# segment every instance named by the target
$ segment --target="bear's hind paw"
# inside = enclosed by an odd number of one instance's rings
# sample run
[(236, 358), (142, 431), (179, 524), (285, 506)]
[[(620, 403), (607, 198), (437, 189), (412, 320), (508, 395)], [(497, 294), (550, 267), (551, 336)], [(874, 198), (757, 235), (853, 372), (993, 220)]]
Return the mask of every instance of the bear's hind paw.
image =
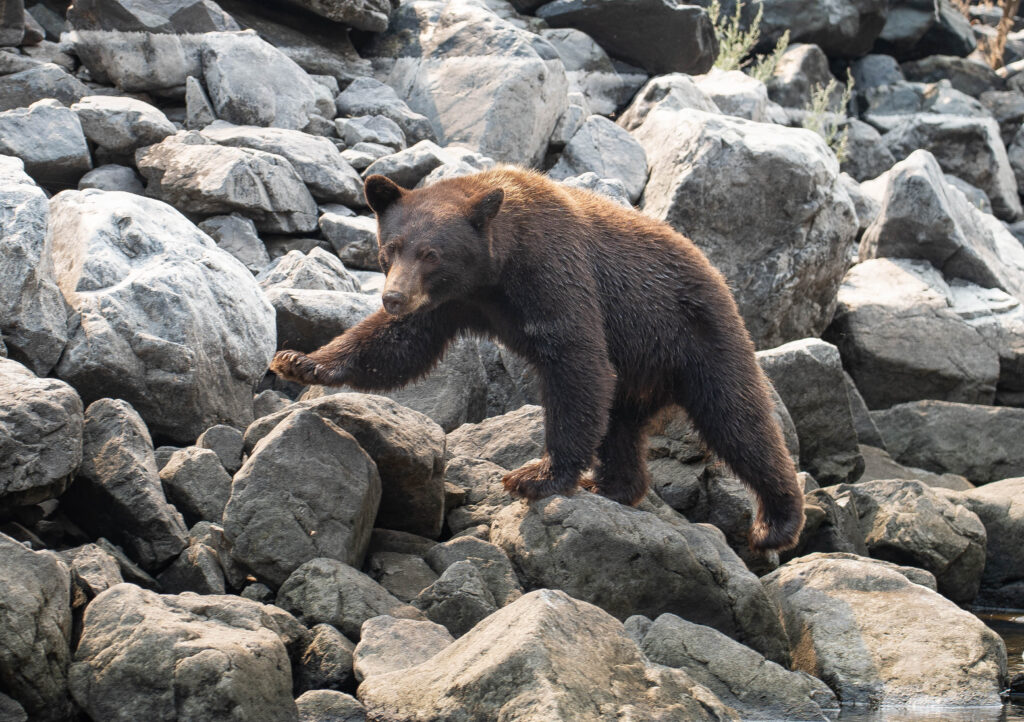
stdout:
[(569, 495), (574, 491), (578, 483), (577, 479), (558, 478), (553, 474), (549, 460), (545, 458), (539, 461), (525, 465), (505, 475), (502, 480), (504, 488), (514, 496), (530, 500), (538, 499), (557, 494)]

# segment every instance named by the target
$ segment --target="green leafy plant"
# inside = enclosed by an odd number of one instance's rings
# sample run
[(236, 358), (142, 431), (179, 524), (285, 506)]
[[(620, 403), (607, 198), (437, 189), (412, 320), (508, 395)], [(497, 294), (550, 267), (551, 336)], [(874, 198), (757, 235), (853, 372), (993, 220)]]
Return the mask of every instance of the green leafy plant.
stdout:
[(744, 69), (753, 77), (764, 83), (771, 77), (782, 55), (788, 47), (790, 37), (788, 28), (777, 42), (771, 54), (754, 56), (752, 52), (760, 39), (760, 25), (764, 9), (763, 4), (758, 6), (757, 13), (748, 27), (744, 29), (742, 21), (742, 11), (745, 4), (741, 0), (737, 0), (734, 12), (730, 15), (723, 15), (720, 0), (712, 0), (707, 10), (715, 31), (719, 44), (719, 52), (714, 66), (724, 71)]
[(832, 77), (826, 85), (817, 84), (811, 91), (811, 100), (801, 124), (804, 128), (814, 131), (822, 137), (841, 163), (847, 158), (849, 137), (849, 127), (843, 127), (854, 85), (854, 81), (851, 71), (847, 69), (847, 78), (838, 107), (833, 107), (832, 100), (838, 85), (836, 79)]
[(762, 82), (767, 82), (774, 72), (782, 56), (788, 48), (790, 35), (789, 29), (786, 29), (777, 42), (775, 47), (770, 54), (759, 56), (752, 65), (749, 74), (756, 79)]

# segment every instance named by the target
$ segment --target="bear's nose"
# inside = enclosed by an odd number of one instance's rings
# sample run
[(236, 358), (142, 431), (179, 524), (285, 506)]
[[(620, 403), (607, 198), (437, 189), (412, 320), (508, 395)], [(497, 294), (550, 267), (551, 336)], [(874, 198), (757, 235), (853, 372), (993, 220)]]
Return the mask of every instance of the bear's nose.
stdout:
[(407, 303), (408, 299), (405, 294), (397, 291), (388, 291), (382, 294), (383, 305), (388, 313), (393, 315), (397, 315)]

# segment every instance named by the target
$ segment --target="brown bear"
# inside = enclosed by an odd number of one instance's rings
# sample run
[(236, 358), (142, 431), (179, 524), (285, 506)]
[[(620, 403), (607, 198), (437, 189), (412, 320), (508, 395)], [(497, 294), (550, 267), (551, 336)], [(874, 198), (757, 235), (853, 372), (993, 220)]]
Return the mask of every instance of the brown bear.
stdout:
[(545, 411), (546, 450), (543, 459), (508, 473), (502, 481), (511, 493), (529, 499), (574, 492), (585, 469), (595, 466), (590, 489), (625, 504), (638, 504), (650, 486), (645, 461), (645, 426), (658, 411), (671, 404), (682, 405), (708, 445), (759, 498), (759, 512), (749, 537), (753, 549), (782, 549), (795, 544), (803, 523), (803, 495), (773, 413), (767, 382), (756, 361), (753, 346), (725, 280), (693, 243), (665, 224), (592, 193), (560, 185), (537, 173), (513, 167), (502, 167), (409, 191), (378, 174), (365, 180), (366, 199), (378, 218), (379, 259), (386, 276), (382, 308), (315, 352), (280, 351), (270, 369), (285, 378), (308, 384), (345, 385), (364, 390), (389, 390), (428, 374), (455, 336), (465, 332), (496, 339), (531, 362), (538, 372)]

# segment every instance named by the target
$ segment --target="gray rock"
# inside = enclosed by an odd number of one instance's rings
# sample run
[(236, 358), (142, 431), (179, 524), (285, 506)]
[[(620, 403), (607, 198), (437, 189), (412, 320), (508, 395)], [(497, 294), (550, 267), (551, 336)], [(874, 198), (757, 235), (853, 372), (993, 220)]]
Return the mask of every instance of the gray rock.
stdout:
[(47, 231), (49, 211), (46, 195), (25, 173), (23, 162), (16, 158), (0, 156), (0, 229), (4, 242), (0, 246), (0, 318), (0, 330), (11, 357), (22, 362), (39, 375), (47, 375), (56, 364), (67, 340), (67, 306), (56, 282)]
[(161, 483), (168, 500), (180, 511), (189, 524), (201, 521), (220, 522), (231, 491), (232, 483), (231, 477), (221, 463), (217, 454), (210, 449), (191, 446), (175, 452), (159, 472)]
[(334, 120), (338, 136), (349, 146), (353, 146), (361, 142), (368, 142), (380, 144), (391, 148), (396, 151), (400, 150), (406, 147), (405, 135), (400, 126), (388, 117), (381, 115), (365, 115), (356, 117)]
[(186, 548), (172, 564), (157, 577), (163, 592), (170, 593), (192, 592), (203, 595), (225, 594), (225, 578), (216, 551), (203, 544), (193, 544)]
[(124, 581), (118, 561), (114, 556), (96, 544), (88, 544), (59, 552), (60, 558), (70, 570), (71, 578), (72, 607), (76, 609), (84, 606), (103, 591)]
[(195, 77), (190, 75), (186, 78), (185, 89), (185, 97), (186, 115), (184, 125), (187, 130), (201, 130), (216, 120), (216, 115), (211, 102), (200, 81)]
[(95, 536), (108, 536), (126, 547), (131, 557), (149, 571), (158, 569), (171, 560), (185, 547), (187, 531), (181, 516), (165, 499), (157, 472), (152, 443), (146, 425), (134, 409), (124, 400), (100, 399), (86, 409), (83, 433), (83, 460), (76, 480), (66, 495), (67, 509), (80, 525)]
[(847, 154), (841, 164), (841, 169), (859, 181), (866, 181), (877, 177), (891, 168), (896, 160), (881, 139), (881, 134), (870, 125), (855, 118), (849, 118), (842, 127), (847, 133)]
[(870, 51), (872, 46), (886, 22), (890, 4), (881, 0), (844, 0), (827, 6), (814, 2), (799, 2), (779, 4), (768, 2), (763, 3), (764, 13), (761, 19), (759, 49), (764, 52), (769, 51), (786, 29), (791, 30), (791, 41), (795, 43), (812, 43), (818, 45), (829, 57), (858, 57)]
[(977, 595), (985, 560), (986, 531), (978, 517), (964, 506), (952, 502), (921, 482), (914, 480), (889, 479), (828, 487), (821, 490), (835, 497), (849, 492), (854, 498), (860, 529), (868, 552), (872, 557), (925, 569), (935, 576), (939, 592), (958, 604), (969, 604)]
[(289, 162), (317, 201), (338, 203), (359, 207), (365, 205), (362, 180), (357, 172), (343, 159), (336, 145), (328, 139), (293, 130), (281, 128), (260, 128), (249, 126), (236, 126), (219, 121), (207, 126), (201, 134), (221, 145), (253, 149), (281, 156)]
[(389, 20), (392, 10), (392, 4), (386, 0), (292, 0), (292, 4), (299, 6), (328, 19), (361, 30), (373, 32), (381, 32), (387, 29)]
[(327, 556), (357, 565), (362, 563), (380, 499), (380, 478), (374, 463), (352, 436), (328, 421), (305, 409), (297, 409), (280, 420), (280, 424), (262, 439), (233, 480), (230, 498), (223, 514), (225, 538), (231, 543), (233, 558), (275, 586), (282, 584), (295, 569), (311, 559)]
[(292, 403), (291, 399), (281, 392), (268, 389), (261, 392), (254, 397), (254, 415), (257, 419), (285, 409)]
[(603, 178), (594, 172), (587, 172), (582, 174), (565, 178), (561, 181), (564, 185), (589, 191), (609, 198), (626, 207), (632, 207), (633, 204), (624, 183), (617, 178)]
[(184, 35), (111, 30), (73, 30), (65, 36), (94, 81), (115, 86), (123, 92), (129, 93), (153, 91), (174, 94), (184, 87), (188, 76), (203, 77), (202, 48), (204, 40), (213, 33)]
[(974, 50), (976, 43), (969, 21), (947, 0), (936, 2), (917, 0), (897, 0), (890, 5), (888, 17), (875, 45), (875, 51), (895, 56), (901, 60), (913, 59), (941, 53), (966, 56)]
[(674, 108), (678, 110), (692, 109), (712, 113), (719, 113), (720, 109), (696, 83), (691, 76), (681, 73), (675, 73), (654, 77), (644, 85), (617, 121), (619, 125), (631, 131), (643, 124), (651, 110), (664, 103), (664, 108)]
[(135, 31), (154, 33), (200, 33), (238, 29), (237, 23), (212, 0), (175, 0), (161, 3), (144, 0), (79, 0), (68, 11), (67, 18), (71, 27), (77, 29)]
[(859, 263), (849, 271), (839, 292), (835, 319), (823, 337), (838, 346), (846, 368), (855, 382), (869, 408), (876, 409), (911, 400), (934, 398), (971, 403), (992, 403), (999, 371), (999, 354), (985, 342), (984, 337), (952, 309), (951, 292), (939, 273), (926, 262), (881, 258)]
[[(567, 83), (564, 68), (556, 50), (540, 36), (525, 30), (493, 13), (482, 4), (444, 4), (430, 0), (419, 0), (398, 7), (389, 32), (378, 36), (366, 52), (378, 58), (396, 58), (387, 79), (414, 111), (426, 115), (440, 145), (461, 145), (502, 161), (538, 166), (544, 157), (548, 140), (566, 106)], [(410, 142), (421, 139), (403, 128)]]
[(436, 573), (441, 574), (454, 564), (460, 562), (468, 562), (476, 568), (483, 582), (498, 607), (512, 603), (522, 595), (522, 590), (511, 563), (506, 554), (501, 548), (491, 543), (470, 537), (458, 537), (433, 547), (425, 556), (427, 562)]
[(793, 560), (762, 580), (769, 595), (778, 602), (786, 630), (800, 646), (794, 657), (794, 669), (823, 676), (844, 705), (898, 706), (903, 705), (959, 706), (996, 705), (1005, 667), (1005, 652), (998, 636), (972, 615), (930, 589), (914, 583), (895, 570), (863, 558), (815, 554)]
[(0, 154), (15, 156), (24, 162), (25, 172), (41, 185), (52, 187), (74, 187), (81, 176), (92, 168), (92, 161), (81, 125), (75, 113), (63, 106), (57, 100), (40, 100), (27, 107), (0, 112)]
[(870, 413), (864, 400), (849, 374), (844, 371), (843, 375), (846, 392), (858, 444), (876, 447), (880, 450), (884, 449), (884, 442), (870, 417)]
[(464, 493), (464, 503), (447, 513), (447, 523), (452, 532), (458, 534), (482, 524), (489, 526), (496, 513), (514, 501), (502, 486), (502, 479), (509, 470), (486, 460), (461, 456), (457, 456), (448, 461), (445, 473), (447, 482), (452, 483)]
[[(677, 103), (665, 100), (649, 111), (642, 125), (632, 132), (648, 153), (650, 176), (640, 205), (645, 213), (666, 221), (694, 240), (737, 290), (737, 304), (756, 345), (768, 348), (798, 338), (818, 336), (832, 318), (836, 293), (858, 229), (853, 205), (842, 186), (835, 157), (816, 133), (800, 129), (789, 129), (691, 110), (680, 110)], [(754, 203), (735, 190), (739, 177), (765, 190), (762, 202)]]
[(51, 553), (33, 551), (7, 536), (0, 533), (0, 555), (5, 560), (0, 569), (0, 674), (4, 681), (4, 689), (35, 719), (52, 722), (68, 719), (72, 713), (67, 687), (72, 621), (71, 617), (70, 580), (67, 568)]
[(875, 480), (902, 479), (918, 480), (930, 487), (961, 491), (973, 489), (974, 485), (961, 475), (947, 473), (939, 474), (915, 467), (908, 467), (898, 463), (883, 449), (861, 444), (860, 450), (865, 462), (865, 470), (859, 481), (863, 483)]
[(375, 462), (380, 474), (383, 491), (376, 525), (434, 538), (441, 532), (444, 499), (443, 460), (445, 441), (442, 430), (431, 419), (385, 398), (367, 394), (341, 393), (301, 402), (286, 410), (258, 420), (247, 429), (245, 438), (247, 448), (251, 448), (294, 410), (307, 409), (334, 423), (352, 435)]
[(270, 258), (265, 246), (259, 236), (253, 221), (238, 213), (234, 213), (227, 215), (210, 217), (199, 223), (199, 228), (213, 239), (219, 247), (226, 251), (243, 263), (252, 272), (257, 274), (270, 264)]
[(896, 158), (907, 157), (914, 149), (925, 149), (933, 154), (942, 170), (952, 174), (984, 190), (990, 197), (996, 217), (1010, 221), (1022, 216), (1021, 204), (1017, 194), (1017, 184), (1000, 136), (998, 123), (992, 118), (972, 118), (926, 113), (910, 115), (885, 136), (884, 141)]
[(1021, 406), (1024, 399), (1024, 304), (1016, 298), (998, 289), (987, 289), (959, 279), (954, 279), (950, 285), (953, 310), (980, 334), (988, 345), (998, 354), (1000, 370), (996, 391), (996, 405)]
[(175, 133), (177, 129), (158, 108), (134, 98), (102, 95), (90, 95), (80, 99), (71, 108), (77, 115), (87, 138), (100, 147), (115, 154), (130, 154), (140, 147), (154, 144)]
[(768, 121), (768, 107), (769, 101), (767, 89), (764, 83), (738, 70), (728, 71), (713, 68), (707, 73), (693, 78), (699, 89), (704, 92), (719, 110), (723, 114), (755, 121), (760, 123)]
[(25, 33), (24, 3), (20, 0), (16, 2), (5, 2), (0, 8), (0, 18), (2, 22), (0, 36), (0, 45), (7, 46), (16, 46), (21, 44)]
[(897, 83), (905, 79), (898, 63), (891, 55), (872, 53), (851, 61), (850, 68), (857, 91), (862, 92), (870, 88)]
[(315, 230), (317, 212), (316, 203), (292, 165), (282, 156), (257, 150), (219, 146), (193, 131), (169, 137), (160, 143), (140, 150), (135, 157), (139, 170), (147, 180), (147, 192), (186, 213), (198, 215), (218, 215), (237, 211), (252, 219), (261, 231), (294, 233)]
[(501, 416), (486, 419), (477, 424), (467, 424), (448, 434), (445, 454), (448, 459), (460, 456), (492, 462), (506, 469), (515, 469), (543, 454), (544, 446), (543, 408), (533, 405), (527, 405)]
[(350, 695), (341, 692), (330, 690), (311, 690), (303, 694), (295, 700), (299, 715), (299, 722), (367, 722), (366, 710), (358, 700)]
[(633, 614), (652, 616), (669, 612), (718, 629), (783, 664), (788, 663), (789, 649), (777, 619), (777, 611), (754, 576), (728, 547), (721, 533), (711, 527), (691, 524), (677, 514), (667, 517), (625, 507), (593, 494), (578, 493), (570, 497), (553, 496), (527, 505), (519, 503), (506, 507), (493, 519), (490, 541), (505, 550), (527, 588), (559, 588), (579, 598), (588, 600), (622, 620)]
[(354, 168), (361, 173), (374, 162), (389, 155), (393, 152), (393, 148), (375, 143), (360, 142), (351, 148), (342, 151), (342, 157)]
[(26, 107), (40, 100), (47, 99), (55, 99), (66, 105), (70, 105), (90, 93), (89, 87), (54, 63), (43, 63), (20, 71), (3, 75), (0, 79), (0, 111)]
[(1021, 558), (1017, 551), (1024, 540), (1024, 478), (1020, 477), (991, 483), (981, 487), (956, 493), (948, 493), (946, 497), (956, 504), (961, 504), (979, 516), (987, 532), (986, 560), (981, 581), (981, 589), (977, 602), (982, 605), (1007, 608), (1019, 608), (1024, 600), (1024, 570)]
[(567, 95), (567, 106), (557, 123), (549, 139), (549, 151), (561, 151), (586, 120), (592, 113), (589, 104), (581, 92), (570, 91)]
[(317, 624), (311, 628), (311, 638), (302, 653), (295, 671), (295, 685), (297, 690), (302, 691), (322, 689), (335, 690), (349, 688), (354, 678), (353, 667), (353, 653), (355, 645), (330, 624)]
[[(627, 635), (620, 622), (590, 604), (575, 600), (560, 591), (538, 590), (498, 612), (432, 658), (416, 666), (370, 677), (359, 687), (359, 696), (372, 719), (374, 715), (413, 719), (430, 709), (430, 718), (464, 722), (476, 719), (514, 719), (526, 722), (570, 718), (584, 722), (635, 715), (644, 720), (696, 720), (733, 718), (733, 712), (682, 671), (650, 664)], [(581, 638), (599, 641), (598, 645), (578, 645)]]
[(360, 284), (357, 278), (348, 272), (341, 260), (334, 255), (319, 248), (314, 248), (307, 254), (297, 251), (291, 251), (275, 260), (257, 276), (257, 282), (266, 290), (276, 287), (295, 289), (336, 291), (343, 292), (360, 292)]
[(710, 18), (704, 9), (657, 0), (632, 0), (622, 3), (597, 3), (580, 0), (554, 0), (537, 9), (535, 13), (553, 27), (574, 27), (587, 33), (610, 54), (642, 68), (653, 75), (680, 72), (694, 75), (706, 72), (712, 65), (718, 53), (718, 44)]
[(889, 453), (901, 464), (922, 468), (939, 473), (958, 473), (977, 485), (994, 481), (1024, 475), (1024, 451), (1019, 442), (1024, 430), (1024, 409), (932, 401), (919, 401), (897, 405), (887, 410), (872, 412), (872, 417), (884, 439)]
[(234, 596), (158, 595), (124, 583), (104, 592), (91, 603), (83, 621), (82, 635), (70, 673), (70, 686), (76, 702), (93, 719), (163, 719), (186, 718), (227, 721), (239, 715), (252, 720), (297, 721), (297, 713), (291, 694), (291, 675), (287, 650), (307, 633), (295, 619), (281, 610)]
[(63, 192), (50, 201), (50, 234), (58, 281), (77, 313), (68, 344), (56, 372), (78, 390), (86, 403), (112, 393), (130, 402), (148, 423), (153, 432), (187, 444), (211, 425), (224, 422), (242, 427), (252, 419), (252, 388), (265, 371), (274, 351), (274, 314), (248, 270), (167, 204), (127, 193), (88, 190)]
[(795, 424), (799, 435), (800, 469), (807, 469), (821, 485), (856, 481), (862, 473), (864, 464), (857, 446), (858, 442), (845, 386), (840, 355), (837, 347), (817, 339), (804, 339), (758, 353), (758, 361), (781, 397)]
[(377, 551), (369, 554), (365, 566), (370, 577), (401, 601), (408, 603), (437, 580), (438, 576), (419, 555), (386, 551)]
[(782, 55), (766, 85), (771, 100), (785, 107), (796, 108), (805, 108), (810, 107), (813, 89), (826, 87), (830, 80), (834, 80), (829, 68), (827, 57), (820, 47), (812, 43), (791, 43)]
[(581, 92), (587, 108), (601, 115), (611, 115), (628, 101), (637, 88), (628, 77), (620, 74), (606, 52), (586, 33), (571, 27), (542, 29), (540, 35), (556, 49), (564, 67), (570, 92)]
[(953, 175), (944, 174), (944, 178), (947, 184), (959, 190), (967, 199), (970, 204), (984, 214), (991, 215), (992, 211), (991, 202), (986, 193), (982, 190)]
[(803, 672), (791, 672), (714, 629), (689, 622), (673, 614), (663, 614), (651, 623), (638, 640), (639, 647), (652, 662), (682, 669), (696, 681), (709, 689), (719, 700), (738, 711), (744, 719), (826, 719), (822, 710), (838, 710), (838, 703), (834, 694), (825, 683)]
[(643, 147), (626, 131), (602, 116), (592, 115), (583, 124), (566, 146), (560, 159), (550, 171), (551, 177), (560, 180), (588, 172), (595, 172), (601, 177), (621, 180), (625, 184), (630, 203), (636, 202), (639, 198), (647, 179), (647, 158)]
[(367, 620), (363, 625), (360, 641), (353, 654), (353, 660), (356, 679), (361, 682), (369, 677), (410, 668), (430, 659), (454, 642), (454, 638), (445, 627), (430, 621), (403, 619), (383, 615)]
[(975, 59), (943, 54), (929, 54), (930, 56), (914, 61), (902, 63), (901, 69), (906, 78), (911, 81), (924, 82), (935, 82), (947, 79), (954, 88), (973, 97), (978, 98), (984, 93), (993, 90), (1002, 90), (1003, 80), (988, 64)]
[(926, 260), (949, 277), (964, 278), (989, 288), (998, 287), (1024, 300), (1024, 248), (1000, 222), (972, 205), (962, 193), (947, 183), (934, 156), (926, 150), (918, 150), (892, 168), (884, 177), (885, 187), (881, 212), (861, 238), (860, 255), (861, 260), (878, 257), (917, 258)]
[(292, 60), (254, 33), (209, 33), (203, 36), (201, 54), (204, 83), (217, 117), (239, 125), (251, 125), (301, 130), (309, 124), (311, 115), (329, 117), (334, 114), (329, 92), (315, 81)]
[(354, 80), (334, 99), (338, 116), (353, 117), (372, 115), (384, 116), (394, 122), (400, 127), (409, 143), (435, 139), (435, 133), (427, 117), (410, 109), (406, 102), (400, 98), (393, 88), (369, 77), (362, 77)]
[(325, 212), (319, 217), (318, 224), (325, 238), (329, 241), (342, 262), (351, 268), (370, 270), (379, 270), (380, 266), (378, 261), (379, 249), (377, 241), (377, 223), (373, 218), (362, 216), (348, 216), (333, 212)]
[(56, 379), (39, 378), (16, 361), (0, 358), (0, 503), (11, 506), (37, 503), (58, 496), (65, 491), (82, 459), (83, 406), (78, 394), (66, 384)]
[(27, 722), (28, 718), (24, 709), (20, 703), (4, 694), (0, 692), (0, 719), (4, 722)]
[(281, 587), (276, 600), (276, 605), (294, 614), (308, 626), (325, 623), (334, 627), (350, 639), (360, 640), (360, 627), (369, 619), (383, 615), (389, 615), (409, 619), (424, 619), (420, 612), (397, 599), (366, 575), (335, 559), (315, 558), (297, 568)]
[[(883, 133), (887, 133), (912, 120), (914, 115), (925, 114), (944, 116), (962, 116), (987, 120), (992, 116), (979, 101), (953, 88), (947, 79), (930, 84), (900, 81), (893, 84), (866, 89), (861, 95), (863, 110), (862, 118)], [(910, 153), (911, 147), (896, 157)]]
[[(309, 352), (327, 343), (340, 333), (354, 325), (381, 307), (379, 298), (370, 297), (362, 293), (295, 289), (272, 287), (266, 292), (266, 296), (277, 312), (277, 336), (279, 349), (296, 349)], [(323, 390), (316, 386), (311, 389)], [(316, 398), (324, 394), (318, 393)]]
[(119, 191), (143, 195), (145, 191), (139, 176), (132, 168), (117, 164), (105, 164), (94, 169), (83, 175), (77, 186), (79, 190), (94, 189), (106, 191)]
[(204, 431), (196, 440), (195, 446), (214, 451), (224, 469), (230, 474), (234, 473), (243, 465), (244, 439), (242, 432), (236, 428), (222, 424), (218, 424)]
[(423, 611), (428, 619), (445, 627), (456, 637), (462, 636), (482, 620), (498, 609), (498, 605), (476, 566), (468, 561), (458, 561), (449, 566), (435, 582), (421, 592), (412, 602), (413, 606)]
[(1003, 91), (991, 90), (983, 93), (979, 96), (979, 100), (989, 111), (999, 124), (1001, 136), (1005, 145), (1009, 147), (1014, 137), (1024, 121), (1024, 96), (1017, 92), (1010, 90)]

